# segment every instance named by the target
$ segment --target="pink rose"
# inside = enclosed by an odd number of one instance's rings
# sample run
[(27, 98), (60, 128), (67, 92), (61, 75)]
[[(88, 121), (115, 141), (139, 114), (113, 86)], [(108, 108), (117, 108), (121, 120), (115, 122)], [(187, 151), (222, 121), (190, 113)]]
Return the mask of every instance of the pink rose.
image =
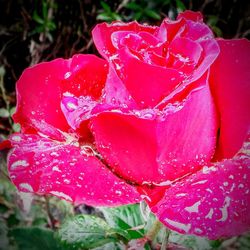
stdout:
[(128, 24), (117, 22), (109, 25), (104, 23), (97, 25), (93, 31), (93, 38), (99, 52), (106, 60), (89, 55), (77, 55), (68, 60), (58, 59), (48, 63), (42, 63), (25, 70), (17, 84), (17, 111), (13, 119), (22, 125), (22, 133), (10, 136), (9, 140), (12, 147), (8, 159), (10, 177), (19, 190), (41, 194), (52, 194), (78, 204), (100, 205), (113, 206), (138, 202), (142, 199), (146, 200), (152, 211), (166, 226), (181, 233), (194, 234), (212, 239), (240, 234), (250, 229), (250, 216), (248, 212), (250, 205), (250, 160), (249, 156), (250, 144), (250, 116), (248, 110), (250, 106), (250, 43), (246, 40), (215, 40), (211, 31), (202, 21), (201, 13), (186, 11), (178, 16), (176, 21), (165, 19), (159, 27), (146, 26), (133, 22)]

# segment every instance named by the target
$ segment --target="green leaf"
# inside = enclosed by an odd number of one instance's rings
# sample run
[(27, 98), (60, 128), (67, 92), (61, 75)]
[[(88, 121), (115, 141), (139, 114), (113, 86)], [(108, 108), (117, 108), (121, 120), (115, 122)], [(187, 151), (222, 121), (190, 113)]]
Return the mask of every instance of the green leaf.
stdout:
[(104, 10), (108, 13), (112, 12), (111, 11), (111, 9), (109, 5), (103, 1), (101, 1), (101, 5)]
[(142, 7), (134, 2), (131, 2), (127, 3), (125, 7), (132, 10), (141, 11), (142, 9)]
[(4, 118), (8, 118), (10, 115), (8, 110), (4, 108), (0, 108), (0, 117)]
[(64, 249), (59, 244), (54, 235), (53, 231), (52, 231), (48, 229), (36, 227), (17, 227), (19, 228), (12, 229), (10, 232), (10, 237), (11, 235), (14, 239), (18, 247), (18, 250), (60, 250)]
[(122, 244), (116, 243), (110, 242), (112, 243), (108, 243), (100, 247), (94, 248), (94, 250), (123, 250), (125, 249), (124, 246), (120, 245)]
[(140, 211), (140, 207), (137, 203), (133, 205), (121, 206), (120, 207), (112, 208), (108, 208), (104, 207), (100, 208), (107, 222), (111, 227), (115, 228), (119, 228), (127, 231), (130, 237), (130, 239), (134, 239), (142, 237), (144, 232), (144, 226), (145, 222), (142, 217)]
[(181, 0), (176, 0), (176, 4), (178, 11), (184, 11), (186, 8), (184, 4)]
[(15, 123), (12, 125), (12, 127), (14, 132), (20, 132), (20, 128), (21, 129), (19, 124)]
[(112, 15), (111, 16), (113, 20), (115, 20), (119, 21), (123, 18), (119, 17), (121, 16), (114, 12), (110, 14)]
[(153, 19), (160, 20), (161, 18), (161, 16), (153, 10), (147, 9), (146, 8), (145, 13), (147, 16), (152, 18)]
[(112, 18), (108, 15), (105, 13), (100, 13), (102, 14), (98, 14), (96, 18), (98, 20), (107, 21), (108, 22), (112, 21)]
[(6, 250), (10, 248), (8, 248), (9, 244), (9, 241), (7, 235), (8, 229), (5, 221), (1, 218), (0, 219), (0, 250)]
[(42, 25), (43, 25), (45, 21), (36, 13), (38, 12), (34, 12), (33, 15), (33, 20)]
[(189, 249), (193, 249), (197, 250), (199, 249), (206, 250), (210, 250), (211, 248), (209, 240), (208, 240), (205, 238), (196, 236), (188, 235), (184, 235), (171, 231), (171, 233), (169, 237), (169, 242), (176, 243), (183, 246), (188, 248)]
[(118, 241), (123, 236), (117, 230), (112, 228), (102, 219), (94, 216), (86, 215), (77, 215), (76, 217), (70, 218), (65, 221), (61, 227), (58, 232), (58, 237), (63, 244), (72, 248), (91, 249), (100, 246), (102, 246), (107, 243), (112, 242)]

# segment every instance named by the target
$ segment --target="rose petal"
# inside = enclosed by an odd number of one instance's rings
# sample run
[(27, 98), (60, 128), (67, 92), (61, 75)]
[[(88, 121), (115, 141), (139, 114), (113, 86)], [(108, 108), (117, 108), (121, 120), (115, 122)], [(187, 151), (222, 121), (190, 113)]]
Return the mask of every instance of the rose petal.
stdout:
[[(121, 110), (110, 110), (97, 114), (91, 118), (91, 129), (93, 133), (98, 151), (101, 153), (113, 170), (125, 179), (141, 184), (147, 182), (151, 184), (177, 179), (188, 173), (197, 171), (204, 162), (209, 162), (213, 156), (216, 142), (217, 124), (217, 118), (215, 108), (207, 85), (199, 90), (192, 92), (183, 103), (178, 103), (168, 106), (161, 112), (152, 109), (136, 110), (127, 113)], [(206, 75), (201, 79), (206, 82)]]
[(182, 18), (177, 20), (172, 20), (168, 18), (165, 18), (162, 22), (159, 28), (159, 30), (156, 30), (155, 34), (157, 38), (161, 40), (163, 42), (167, 41), (171, 42), (176, 36), (180, 36), (184, 30), (185, 28), (185, 19)]
[(91, 119), (91, 129), (95, 138), (96, 147), (101, 154), (116, 173), (126, 179), (136, 183), (140, 183), (144, 181), (154, 180), (159, 181), (160, 176), (157, 169), (156, 158), (157, 147), (155, 137), (155, 121), (151, 120), (141, 119), (133, 115), (120, 114), (112, 111), (110, 112), (100, 113), (98, 116)]
[(250, 202), (250, 167), (249, 148), (250, 137), (240, 152), (232, 159), (219, 162), (204, 166), (202, 170), (176, 183), (166, 190), (162, 199), (157, 204), (151, 204), (151, 209), (163, 224), (170, 228), (181, 233), (192, 234), (208, 237), (210, 239), (217, 239), (223, 237), (229, 237), (237, 235), (250, 230), (250, 218), (249, 214)]
[(128, 91), (128, 90), (121, 79), (119, 77), (116, 72), (115, 67), (119, 67), (119, 66), (113, 59), (111, 63), (110, 62), (109, 72), (106, 83), (104, 93), (105, 91), (105, 102), (112, 105), (126, 106), (132, 109), (138, 108), (138, 106), (133, 98)]
[(103, 87), (104, 87), (108, 71), (108, 66), (106, 61), (97, 57), (93, 55), (75, 55), (72, 59), (67, 73), (64, 76), (64, 78), (60, 85), (62, 93), (69, 92), (76, 96), (84, 95), (85, 96), (90, 96), (94, 99), (97, 99), (101, 97)]
[(68, 140), (63, 143), (33, 135), (16, 134), (10, 137), (13, 148), (10, 152), (8, 158), (8, 166), (10, 177), (19, 190), (25, 192), (33, 192), (41, 195), (46, 194), (51, 194), (67, 200), (77, 204), (83, 203), (95, 206), (112, 206), (138, 202), (140, 199), (138, 194), (133, 187), (127, 184), (117, 177), (100, 162), (93, 154), (88, 145), (82, 145), (81, 148), (72, 136), (68, 135)]
[(177, 20), (183, 18), (197, 22), (202, 22), (203, 20), (203, 14), (202, 16), (201, 12), (195, 12), (188, 10), (185, 11), (178, 14)]
[[(171, 92), (178, 83), (180, 83), (183, 78), (178, 70), (152, 65), (145, 61), (140, 60), (135, 56), (130, 53), (126, 48), (123, 49), (119, 50), (119, 58), (121, 61), (120, 65), (121, 69), (121, 72), (119, 76), (123, 80), (124, 84), (128, 91), (140, 107), (152, 107), (156, 105), (159, 101)], [(147, 74), (144, 73), (147, 72)]]
[(107, 69), (105, 66), (105, 61), (95, 56), (87, 55), (76, 55), (71, 59), (66, 60), (62, 59), (58, 59), (50, 62), (42, 63), (25, 70), (17, 83), (17, 110), (13, 117), (16, 122), (21, 124), (22, 132), (31, 133), (38, 131), (46, 135), (61, 140), (61, 133), (57, 131), (67, 132), (70, 128), (60, 108), (61, 98), (61, 92), (70, 92), (79, 95), (79, 92), (97, 98), (101, 95), (102, 88), (106, 79)]
[(217, 155), (218, 159), (227, 158), (231, 158), (239, 149), (241, 147), (247, 132), (250, 127), (250, 117), (249, 113), (250, 101), (250, 73), (249, 69), (250, 61), (250, 42), (244, 38), (239, 40), (218, 40), (221, 51), (220, 55), (211, 69), (211, 84), (216, 103), (221, 116), (221, 124), (219, 142)]
[(56, 60), (49, 62), (39, 64), (25, 70), (21, 76), (17, 83), (17, 110), (13, 117), (15, 122), (20, 124), (23, 132), (32, 132), (36, 127), (33, 121), (43, 121), (54, 127), (66, 132), (69, 128), (69, 127), (60, 109), (60, 90), (59, 85), (68, 69), (69, 60), (57, 59)]
[(96, 46), (99, 52), (104, 58), (108, 59), (109, 56), (111, 56), (116, 53), (116, 49), (113, 44), (111, 38), (112, 33), (116, 32), (117, 31), (129, 31), (134, 32), (136, 33), (146, 31), (144, 32), (155, 33), (153, 32), (159, 28), (157, 27), (151, 26), (138, 24), (136, 21), (128, 23), (116, 22), (110, 23), (112, 24), (103, 23), (96, 25), (92, 32), (93, 39)]
[[(216, 136), (218, 127), (217, 114), (208, 86), (206, 86), (201, 89), (192, 92), (183, 103), (168, 104), (163, 111), (165, 115), (157, 125), (158, 150), (157, 159), (159, 166), (157, 170), (165, 174), (166, 179), (173, 180), (196, 171), (206, 162), (210, 161), (214, 154), (216, 143)], [(204, 76), (202, 80), (206, 82), (206, 77)]]

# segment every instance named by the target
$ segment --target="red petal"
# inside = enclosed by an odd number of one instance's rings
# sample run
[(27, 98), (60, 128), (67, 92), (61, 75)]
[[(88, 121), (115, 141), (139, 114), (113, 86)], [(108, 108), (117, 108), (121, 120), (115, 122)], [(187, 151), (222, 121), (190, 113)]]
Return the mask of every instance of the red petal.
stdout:
[(99, 58), (93, 55), (75, 55), (72, 59), (67, 73), (64, 75), (64, 79), (61, 83), (61, 89), (62, 93), (66, 92), (70, 92), (76, 96), (90, 96), (95, 99), (97, 99), (101, 97), (103, 87), (104, 87), (108, 71), (108, 66), (105, 60)]
[(17, 111), (13, 117), (16, 123), (21, 123), (22, 131), (30, 133), (34, 132), (34, 129), (46, 135), (60, 140), (61, 138), (59, 131), (67, 132), (70, 127), (65, 119), (60, 107), (61, 99), (61, 92), (69, 92), (79, 96), (79, 93), (89, 95), (95, 98), (99, 98), (102, 92), (107, 73), (107, 67), (105, 67), (105, 61), (95, 56), (89, 55), (76, 55), (71, 59), (66, 60), (62, 59), (59, 59), (49, 62), (39, 64), (24, 71), (24, 72), (17, 83)]
[[(157, 125), (158, 151), (157, 159), (159, 166), (159, 171), (164, 172), (167, 179), (174, 180), (192, 172), (197, 171), (204, 163), (210, 161), (214, 154), (216, 143), (216, 137), (218, 126), (217, 115), (210, 91), (207, 85), (201, 89), (191, 92), (190, 96), (188, 96), (185, 102), (167, 105), (163, 112), (166, 114)], [(205, 76), (202, 81), (206, 81)]]
[(250, 42), (244, 38), (240, 40), (218, 40), (221, 51), (220, 55), (211, 69), (212, 90), (215, 97), (217, 106), (221, 116), (221, 125), (218, 151), (217, 154), (218, 159), (232, 157), (241, 147), (247, 132), (250, 127), (250, 117), (249, 113), (250, 101), (250, 73), (249, 69), (250, 61)]
[(161, 221), (168, 227), (181, 233), (192, 234), (203, 236), (213, 239), (238, 235), (250, 230), (250, 216), (249, 212), (250, 204), (250, 167), (249, 148), (250, 136), (245, 145), (239, 153), (232, 160), (226, 160), (205, 166), (202, 170), (178, 182), (167, 189), (164, 196), (156, 205), (152, 205), (151, 209)]
[(112, 55), (116, 53), (116, 49), (113, 44), (111, 39), (111, 35), (113, 32), (120, 31), (129, 31), (138, 33), (139, 32), (146, 31), (144, 32), (154, 33), (154, 31), (158, 28), (153, 26), (141, 25), (134, 21), (135, 22), (126, 23), (118, 22), (114, 22), (111, 24), (104, 23), (96, 25), (92, 32), (93, 39), (96, 46), (100, 54), (105, 58), (107, 58)]
[(107, 206), (112, 206), (138, 202), (140, 199), (138, 194), (133, 187), (127, 184), (117, 177), (100, 162), (91, 152), (90, 148), (86, 145), (79, 147), (74, 139), (69, 134), (67, 140), (63, 143), (33, 135), (16, 134), (10, 137), (14, 149), (9, 153), (8, 162), (9, 173), (12, 180), (19, 190), (25, 192), (33, 192), (41, 195), (46, 194), (51, 194), (75, 203), (76, 204), (84, 203), (89, 205), (98, 206), (104, 205)]
[[(123, 80), (125, 86), (138, 105), (143, 107), (154, 106), (163, 98), (169, 94), (174, 88), (175, 86), (183, 80), (183, 78), (177, 70), (153, 65), (149, 64), (145, 61), (140, 60), (129, 52), (127, 49), (122, 49), (118, 51), (119, 57), (122, 63), (120, 65), (121, 69), (121, 73), (120, 77), (124, 79)], [(147, 72), (147, 74), (144, 73)]]
[[(107, 111), (91, 118), (91, 129), (94, 135), (97, 148), (115, 172), (126, 179), (138, 183), (148, 182), (151, 183), (177, 179), (188, 173), (196, 171), (205, 162), (210, 161), (213, 155), (216, 143), (217, 119), (215, 109), (208, 87), (193, 92), (183, 103), (177, 103), (173, 105), (168, 105), (162, 113), (155, 110), (147, 109), (138, 111), (138, 109), (128, 113), (124, 113), (120, 110)], [(207, 79), (204, 76), (203, 81)]]
[(178, 15), (177, 19), (183, 18), (197, 22), (202, 22), (203, 20), (203, 14), (202, 16), (201, 12), (195, 12), (188, 10), (187, 10), (183, 12)]
[(57, 59), (56, 60), (49, 62), (39, 64), (25, 70), (21, 76), (17, 83), (17, 110), (13, 117), (16, 123), (20, 123), (23, 132), (33, 132), (36, 127), (36, 122), (39, 123), (42, 121), (62, 131), (67, 131), (69, 127), (60, 108), (60, 83), (68, 69), (69, 60)]
[(91, 129), (94, 135), (97, 148), (100, 153), (107, 161), (114, 171), (124, 178), (133, 182), (140, 183), (144, 181), (154, 180), (159, 181), (160, 176), (157, 169), (156, 158), (157, 148), (155, 134), (155, 121), (137, 118), (133, 115), (120, 114), (112, 111), (110, 112), (102, 113), (91, 119)]

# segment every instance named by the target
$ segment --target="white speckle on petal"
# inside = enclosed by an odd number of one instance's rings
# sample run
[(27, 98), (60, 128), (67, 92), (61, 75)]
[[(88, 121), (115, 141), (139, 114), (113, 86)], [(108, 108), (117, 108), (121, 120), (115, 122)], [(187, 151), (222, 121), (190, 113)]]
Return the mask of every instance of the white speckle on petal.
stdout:
[(199, 211), (199, 207), (201, 203), (201, 201), (199, 201), (195, 203), (191, 206), (185, 208), (185, 210), (189, 212), (190, 213), (198, 213)]
[(187, 196), (187, 193), (180, 193), (175, 195), (177, 196), (175, 197), (182, 197)]
[(30, 184), (26, 183), (21, 183), (20, 185), (19, 183), (19, 188), (26, 189), (28, 191), (33, 192), (33, 189)]
[(185, 224), (171, 220), (172, 219), (165, 218), (164, 220), (170, 225), (174, 227), (175, 228), (180, 229), (187, 233), (188, 233), (191, 227), (191, 224)]
[(66, 72), (64, 76), (64, 79), (68, 79), (71, 75), (71, 72)]
[(72, 201), (72, 198), (71, 197), (67, 195), (62, 192), (55, 191), (51, 191), (50, 194), (57, 196), (61, 198), (63, 198), (67, 200)]
[(15, 162), (11, 164), (11, 165), (10, 169), (13, 170), (17, 168), (18, 167), (25, 167), (29, 166), (29, 163), (25, 160), (19, 160)]
[(212, 209), (214, 208), (211, 208), (208, 213), (205, 217), (206, 218), (211, 219), (213, 215), (214, 210)]
[(53, 152), (49, 155), (54, 156), (58, 156), (60, 155), (56, 152)]
[(71, 102), (67, 102), (67, 104), (66, 104), (68, 108), (76, 110), (74, 109), (77, 109), (77, 106), (73, 103)]
[(55, 165), (52, 169), (52, 171), (63, 172), (56, 166)]
[(228, 212), (227, 210), (230, 204), (230, 199), (231, 201), (230, 197), (226, 197), (224, 202), (224, 206), (221, 208), (220, 209), (222, 213), (222, 215), (221, 219), (217, 220), (219, 222), (221, 221), (222, 222), (226, 221), (228, 217)]
[(119, 190), (117, 190), (114, 192), (118, 195), (121, 195), (123, 193)]
[(203, 184), (207, 182), (207, 180), (202, 180), (197, 182), (196, 182), (190, 185), (194, 186), (193, 185)]
[(19, 142), (21, 141), (21, 137), (16, 135), (17, 136), (13, 136), (11, 139), (14, 141)]
[(205, 166), (202, 170), (203, 173), (206, 174), (210, 173), (211, 171), (215, 171), (218, 169), (214, 167), (209, 167)]

